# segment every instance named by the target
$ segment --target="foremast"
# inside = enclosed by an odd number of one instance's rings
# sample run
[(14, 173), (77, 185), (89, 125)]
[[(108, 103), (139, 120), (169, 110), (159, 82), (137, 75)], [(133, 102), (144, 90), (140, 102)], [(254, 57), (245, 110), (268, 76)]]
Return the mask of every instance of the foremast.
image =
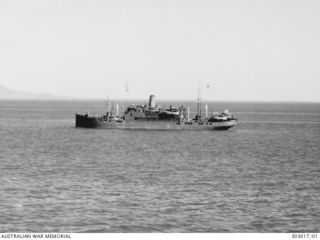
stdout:
[(197, 104), (197, 114), (195, 119), (197, 122), (201, 122), (202, 120), (201, 102), (201, 81), (199, 81), (198, 84), (198, 89)]

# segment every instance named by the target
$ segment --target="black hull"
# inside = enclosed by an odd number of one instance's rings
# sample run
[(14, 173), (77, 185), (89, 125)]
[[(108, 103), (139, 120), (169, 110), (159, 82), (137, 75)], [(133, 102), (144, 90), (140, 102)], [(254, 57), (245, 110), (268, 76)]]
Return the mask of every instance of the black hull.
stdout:
[(99, 128), (100, 124), (98, 119), (94, 117), (89, 117), (84, 115), (76, 114), (76, 127), (87, 128)]
[(76, 127), (86, 128), (105, 129), (131, 129), (154, 130), (227, 130), (235, 125), (236, 125), (236, 120), (225, 121), (221, 122), (207, 122), (199, 124), (195, 122), (191, 123), (187, 123), (183, 122), (182, 123), (174, 121), (164, 121), (132, 120), (119, 122), (113, 121), (108, 121), (104, 119), (98, 117), (78, 114), (76, 114)]

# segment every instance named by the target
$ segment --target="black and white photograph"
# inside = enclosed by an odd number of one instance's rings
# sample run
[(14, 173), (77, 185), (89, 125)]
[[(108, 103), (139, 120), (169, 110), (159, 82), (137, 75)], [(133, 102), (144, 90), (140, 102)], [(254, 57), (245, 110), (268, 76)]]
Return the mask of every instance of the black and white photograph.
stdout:
[(320, 0), (54, 0), (0, 0), (0, 239), (72, 239), (91, 237), (107, 237), (116, 233), (131, 239), (136, 234), (147, 233), (146, 238), (154, 236), (174, 237), (178, 234), (213, 237), (238, 239), (238, 235), (264, 237), (273, 233), (281, 239), (320, 239)]

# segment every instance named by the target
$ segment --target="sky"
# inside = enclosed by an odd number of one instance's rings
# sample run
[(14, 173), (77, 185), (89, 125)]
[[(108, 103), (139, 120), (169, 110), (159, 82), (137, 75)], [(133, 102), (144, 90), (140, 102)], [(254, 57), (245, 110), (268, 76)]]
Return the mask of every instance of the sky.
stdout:
[(199, 84), (201, 91), (201, 97), (208, 100), (237, 101), (320, 101), (320, 0), (314, 0), (166, 0), (0, 0), (0, 84), (15, 90), (39, 93), (43, 92), (67, 96), (95, 98), (148, 98), (149, 94), (155, 94), (158, 99), (197, 99)]

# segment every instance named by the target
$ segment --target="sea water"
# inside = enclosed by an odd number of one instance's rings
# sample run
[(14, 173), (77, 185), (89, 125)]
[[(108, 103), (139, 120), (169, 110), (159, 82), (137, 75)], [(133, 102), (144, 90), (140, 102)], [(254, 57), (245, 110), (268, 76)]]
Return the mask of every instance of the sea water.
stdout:
[[(320, 232), (320, 103), (209, 103), (209, 111), (220, 111), (227, 108), (238, 116), (239, 122), (237, 126), (227, 131), (165, 131), (143, 130), (104, 130), (75, 128), (74, 113), (88, 111), (103, 114), (106, 104), (101, 101), (0, 101), (0, 232)], [(190, 105), (195, 112), (195, 103), (177, 103)], [(120, 110), (128, 103), (121, 102)]]

